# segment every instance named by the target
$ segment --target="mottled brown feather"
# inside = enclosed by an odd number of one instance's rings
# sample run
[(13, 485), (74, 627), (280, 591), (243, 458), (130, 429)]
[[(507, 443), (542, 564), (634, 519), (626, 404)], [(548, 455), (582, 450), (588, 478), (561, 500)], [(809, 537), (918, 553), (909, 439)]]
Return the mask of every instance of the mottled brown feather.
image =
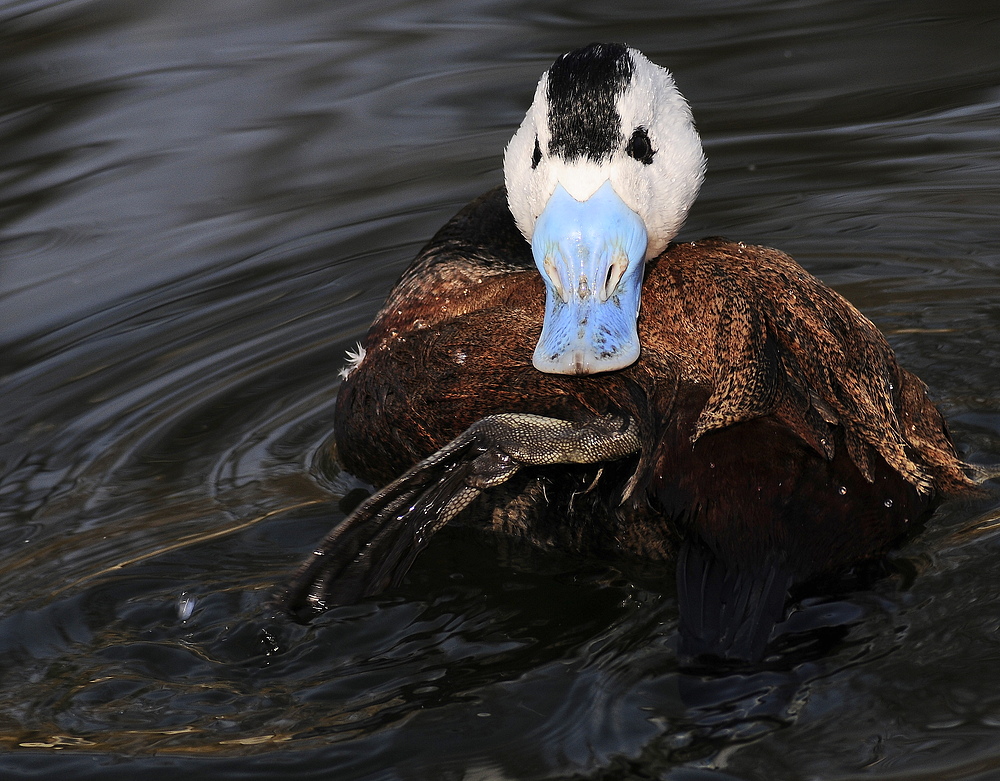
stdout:
[(386, 483), (488, 414), (526, 412), (574, 420), (609, 412), (624, 413), (641, 422), (644, 441), (641, 457), (601, 472), (596, 466), (528, 470), (509, 486), (488, 496), (494, 528), (556, 546), (662, 558), (672, 554), (678, 538), (691, 529), (734, 558), (783, 557), (802, 579), (883, 551), (931, 508), (938, 497), (970, 486), (942, 419), (917, 378), (899, 367), (889, 346), (872, 322), (782, 252), (715, 239), (673, 245), (647, 266), (639, 328), (642, 351), (637, 363), (623, 371), (582, 377), (539, 373), (530, 362), (541, 328), (544, 292), (527, 248), (494, 191), (465, 209), (431, 243), (396, 286), (364, 342), (366, 356), (341, 387), (336, 423), (338, 449), (346, 469), (376, 484)]

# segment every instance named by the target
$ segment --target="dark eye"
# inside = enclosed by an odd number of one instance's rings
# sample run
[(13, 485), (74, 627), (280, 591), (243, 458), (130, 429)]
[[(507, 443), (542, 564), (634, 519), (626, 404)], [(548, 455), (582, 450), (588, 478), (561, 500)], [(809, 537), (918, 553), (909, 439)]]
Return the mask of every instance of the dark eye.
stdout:
[(535, 169), (539, 163), (541, 159), (541, 152), (537, 136), (536, 137), (531, 162), (531, 168)]
[(647, 132), (645, 128), (640, 126), (635, 129), (626, 145), (625, 150), (627, 154), (636, 160), (646, 165), (651, 164), (655, 153), (653, 149)]

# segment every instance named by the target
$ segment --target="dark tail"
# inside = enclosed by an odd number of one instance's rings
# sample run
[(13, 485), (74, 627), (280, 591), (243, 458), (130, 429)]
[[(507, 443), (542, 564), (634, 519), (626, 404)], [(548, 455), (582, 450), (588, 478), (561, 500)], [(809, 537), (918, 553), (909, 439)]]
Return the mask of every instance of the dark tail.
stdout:
[(680, 621), (680, 656), (690, 660), (701, 657), (753, 663), (762, 659), (775, 626), (784, 619), (788, 590), (793, 578), (775, 562), (763, 562), (751, 568), (730, 564), (724, 561), (703, 541), (695, 539), (684, 542), (679, 552), (677, 566), (677, 580)]

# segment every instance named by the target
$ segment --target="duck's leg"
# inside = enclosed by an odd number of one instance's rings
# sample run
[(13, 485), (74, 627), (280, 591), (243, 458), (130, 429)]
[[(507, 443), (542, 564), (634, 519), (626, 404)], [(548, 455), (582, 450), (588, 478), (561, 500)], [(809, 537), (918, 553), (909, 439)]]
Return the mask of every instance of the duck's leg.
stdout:
[(527, 414), (492, 414), (476, 422), (453, 441), (412, 468), (401, 477), (369, 498), (324, 539), (294, 577), (283, 599), (287, 610), (303, 619), (336, 605), (351, 604), (399, 582), (433, 534), (453, 519), (485, 490), (503, 484), (523, 466), (540, 466), (564, 463), (585, 464), (619, 459), (639, 451), (639, 432), (636, 422), (611, 415), (575, 422)]

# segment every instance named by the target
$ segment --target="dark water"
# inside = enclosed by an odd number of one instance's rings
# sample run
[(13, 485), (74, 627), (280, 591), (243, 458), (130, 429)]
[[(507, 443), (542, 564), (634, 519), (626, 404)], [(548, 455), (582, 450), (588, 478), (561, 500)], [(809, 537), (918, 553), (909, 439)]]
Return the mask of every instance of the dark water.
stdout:
[(782, 247), (856, 303), (887, 333), (904, 364), (924, 378), (948, 415), (964, 458), (983, 465), (1000, 460), (1000, 13), (994, 1), (609, 3), (599, 2), (281, 2), (270, 0), (53, 2), (6, 3), (0, 11), (0, 358), (3, 370), (0, 433), (0, 774), (5, 778), (163, 778), (500, 779), (985, 779), (1000, 778), (1000, 534), (1000, 492), (946, 506), (900, 556), (901, 575), (842, 601), (813, 607), (813, 621), (849, 622), (850, 633), (819, 659), (755, 675), (694, 675), (677, 671), (674, 595), (592, 563), (502, 550), (456, 532), (435, 541), (399, 591), (300, 628), (271, 614), (269, 596), (340, 515), (335, 499), (348, 485), (324, 455), (344, 352), (363, 333), (387, 290), (421, 243), (463, 203), (500, 181), (501, 151), (529, 102), (537, 77), (556, 54), (594, 40), (625, 40), (673, 69), (705, 136), (711, 171), (684, 237), (717, 234)]

